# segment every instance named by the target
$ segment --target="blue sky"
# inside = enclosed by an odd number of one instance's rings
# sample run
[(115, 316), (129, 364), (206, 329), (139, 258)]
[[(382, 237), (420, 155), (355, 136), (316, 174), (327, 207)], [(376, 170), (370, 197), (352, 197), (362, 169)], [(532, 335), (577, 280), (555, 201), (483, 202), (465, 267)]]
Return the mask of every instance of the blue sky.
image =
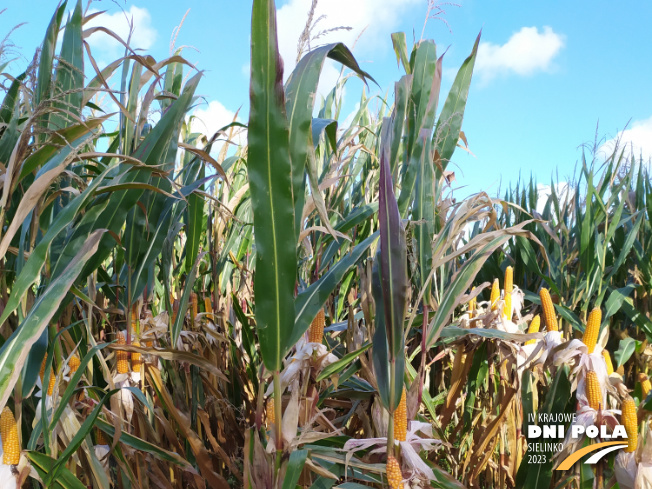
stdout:
[[(616, 3), (599, 1), (545, 2), (458, 0), (460, 6), (443, 5), (446, 22), (429, 20), (423, 37), (435, 39), (441, 53), (448, 48), (444, 61), (444, 77), (440, 107), (456, 71), (469, 52), (478, 33), (482, 28), (482, 39), (463, 126), (473, 157), (458, 149), (453, 161), (461, 196), (484, 189), (494, 196), (500, 186), (534, 174), (541, 183), (548, 183), (555, 168), (563, 181), (581, 156), (580, 145), (593, 142), (596, 133), (604, 142), (619, 136), (633, 143), (646, 157), (652, 154), (652, 45), (649, 41), (649, 22), (652, 17), (652, 3), (643, 1)], [(160, 60), (169, 54), (171, 33), (190, 8), (175, 44), (189, 46), (183, 54), (207, 74), (199, 89), (209, 103), (197, 112), (211, 130), (224, 124), (241, 107), (240, 119), (247, 119), (249, 43), (251, 1), (188, 0), (184, 2), (164, 0), (114, 1), (94, 1), (90, 8), (109, 11), (97, 21), (126, 36), (123, 8), (136, 24), (133, 42)], [(426, 0), (320, 0), (317, 16), (324, 15), (317, 30), (341, 26), (353, 27), (350, 31), (335, 31), (319, 39), (318, 43), (342, 40), (350, 47), (364, 30), (353, 51), (364, 69), (378, 81), (381, 88), (371, 86), (372, 93), (384, 94), (402, 74), (397, 65), (389, 34), (405, 30), (409, 41), (421, 38), (427, 4)], [(21, 57), (15, 62), (16, 69), (32, 58), (56, 5), (54, 0), (34, 0), (12, 3), (0, 17), (3, 36), (17, 23), (28, 22), (10, 35)], [(298, 36), (303, 27), (310, 0), (277, 0), (280, 45), (287, 66), (293, 67)], [(88, 39), (100, 66), (120, 55), (121, 50), (100, 33)], [(356, 80), (347, 85), (344, 116), (354, 108), (364, 84)], [(336, 80), (338, 71), (333, 65), (325, 67), (322, 92)]]

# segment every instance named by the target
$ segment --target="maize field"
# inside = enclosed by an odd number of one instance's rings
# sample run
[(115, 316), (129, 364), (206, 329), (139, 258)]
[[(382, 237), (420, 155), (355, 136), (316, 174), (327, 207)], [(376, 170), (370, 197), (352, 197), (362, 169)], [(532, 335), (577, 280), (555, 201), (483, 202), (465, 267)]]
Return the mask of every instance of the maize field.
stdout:
[[(191, 489), (397, 488), (635, 489), (652, 487), (652, 400), (649, 376), (652, 369), (652, 186), (649, 166), (617, 146), (606, 158), (587, 150), (570, 183), (550, 182), (550, 194), (542, 198), (536, 180), (514, 182), (497, 197), (483, 192), (458, 201), (453, 194), (452, 154), (467, 148), (462, 125), (481, 35), (471, 41), (448, 93), (439, 93), (445, 68), (442, 49), (432, 39), (410, 43), (400, 31), (389, 38), (402, 74), (386, 98), (367, 96), (375, 81), (343, 43), (326, 44), (305, 52), (292, 72), (284, 74), (277, 41), (275, 1), (254, 0), (251, 18), (251, 69), (248, 123), (233, 122), (214, 134), (191, 132), (191, 120), (203, 74), (175, 47), (167, 59), (154, 59), (104, 27), (87, 27), (89, 19), (103, 17), (70, 0), (56, 6), (40, 47), (24, 73), (10, 73), (2, 63), (3, 99), (0, 108), (0, 432), (2, 452), (0, 488)], [(119, 40), (125, 55), (105, 65), (97, 63), (87, 39), (101, 31)], [(356, 114), (344, 124), (340, 113), (344, 89), (351, 77), (364, 81)], [(315, 94), (326, 59), (336, 61), (346, 73), (321, 101)], [(568, 458), (606, 441), (619, 446), (592, 464), (583, 458), (566, 468)], [(535, 436), (555, 424), (555, 437)]]

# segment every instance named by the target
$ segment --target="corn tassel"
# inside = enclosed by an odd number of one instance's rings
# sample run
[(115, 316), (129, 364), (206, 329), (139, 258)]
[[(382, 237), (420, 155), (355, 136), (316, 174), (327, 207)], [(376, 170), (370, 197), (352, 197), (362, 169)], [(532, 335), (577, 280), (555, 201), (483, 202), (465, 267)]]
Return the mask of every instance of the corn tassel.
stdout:
[(590, 312), (584, 334), (583, 339), (584, 344), (588, 347), (588, 353), (590, 354), (594, 352), (595, 347), (597, 343), (600, 327), (602, 316), (601, 310), (598, 306)]
[(605, 361), (607, 371), (608, 375), (610, 375), (615, 372), (614, 371), (613, 364), (609, 353), (608, 350), (604, 349), (602, 351), (602, 355)]
[(79, 368), (80, 364), (80, 360), (78, 356), (76, 355), (72, 355), (74, 356), (71, 356), (68, 362), (69, 369), (70, 375), (74, 375)]
[(652, 384), (647, 375), (640, 373), (638, 377), (638, 379), (641, 385), (642, 396), (642, 400), (645, 400), (652, 389)]
[(637, 449), (638, 439), (638, 429), (637, 412), (635, 402), (631, 397), (627, 397), (622, 403), (622, 424), (624, 425), (628, 438), (628, 447), (624, 451), (629, 453), (633, 452)]
[(394, 413), (394, 440), (397, 442), (401, 442), (406, 441), (407, 433), (407, 418), (406, 395), (406, 391), (405, 387), (403, 387), (400, 401), (398, 406)]
[[(531, 320), (528, 330), (528, 334), (534, 333), (538, 333), (540, 328), (540, 317), (541, 316), (537, 315)], [(525, 345), (535, 344), (536, 340), (532, 339), (526, 342)]]
[(3, 465), (18, 465), (20, 460), (20, 447), (18, 435), (18, 428), (13, 413), (9, 407), (5, 406), (0, 417), (0, 436), (2, 440), (3, 454)]
[(402, 489), (403, 486), (402, 481), (403, 479), (401, 469), (398, 461), (395, 457), (390, 455), (387, 460), (386, 467), (386, 471), (388, 482), (390, 489)]
[(600, 381), (597, 374), (594, 370), (590, 370), (586, 372), (585, 382), (585, 386), (586, 396), (590, 407), (597, 411), (601, 407), (603, 403), (602, 392)]
[(310, 327), (309, 334), (309, 342), (314, 343), (322, 343), (323, 336), (325, 323), (325, 314), (323, 308), (319, 310), (319, 311), (313, 320)]
[(496, 310), (497, 306), (497, 303), (500, 297), (499, 279), (495, 278), (493, 283), (492, 286), (490, 297), (490, 303), (491, 309), (492, 311)]
[[(118, 374), (125, 374), (129, 372), (128, 353), (125, 351), (117, 350), (116, 354), (117, 364), (117, 370)], [(117, 339), (117, 345), (126, 345), (126, 342), (123, 333), (119, 331)]]
[(558, 331), (558, 326), (557, 319), (553, 303), (549, 292), (547, 288), (542, 288), (539, 293), (541, 301), (543, 312), (543, 316), (545, 324), (547, 331)]

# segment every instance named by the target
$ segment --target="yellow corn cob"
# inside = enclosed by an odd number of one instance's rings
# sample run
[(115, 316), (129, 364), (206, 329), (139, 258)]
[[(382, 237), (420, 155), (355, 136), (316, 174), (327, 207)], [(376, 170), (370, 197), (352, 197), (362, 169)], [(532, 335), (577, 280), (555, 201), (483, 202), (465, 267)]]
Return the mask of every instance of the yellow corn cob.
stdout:
[[(469, 301), (468, 306), (468, 311), (469, 319), (473, 318), (476, 307), (477, 300), (475, 296), (474, 298), (473, 298)], [(475, 288), (474, 286), (471, 291), (472, 293), (475, 289)]]
[(503, 315), (507, 320), (511, 321), (512, 317), (512, 294), (507, 292), (505, 292), (504, 306), (503, 311)]
[(78, 356), (76, 355), (72, 355), (74, 356), (71, 356), (68, 362), (68, 364), (70, 371), (70, 375), (74, 375), (78, 369), (80, 365), (80, 360)]
[(543, 316), (545, 324), (547, 331), (558, 331), (558, 325), (554, 307), (549, 291), (545, 288), (542, 288), (539, 293), (542, 305), (543, 312)]
[(134, 304), (132, 307), (131, 316), (131, 320), (132, 324), (136, 324), (137, 323), (139, 319), (139, 315), (137, 309), (137, 304)]
[(96, 446), (97, 445), (109, 445), (108, 441), (105, 434), (102, 430), (96, 428), (95, 435)]
[(191, 320), (195, 321), (194, 320), (198, 313), (198, 298), (196, 293), (192, 292), (190, 296), (191, 308)]
[(213, 311), (211, 299), (210, 297), (205, 297), (204, 300), (205, 311), (207, 314), (207, 318), (213, 320)]
[(20, 448), (18, 436), (18, 428), (13, 413), (9, 407), (5, 406), (0, 417), (0, 435), (2, 440), (3, 450), (3, 465), (18, 465), (20, 460)]
[(603, 402), (602, 396), (602, 392), (599, 379), (597, 374), (594, 370), (590, 370), (586, 372), (585, 382), (585, 386), (586, 396), (588, 400), (589, 405), (592, 409), (597, 410), (600, 408)]
[(631, 397), (628, 397), (622, 401), (622, 424), (624, 425), (628, 438), (628, 446), (624, 451), (630, 453), (635, 451), (637, 447), (638, 437), (638, 429), (637, 412), (635, 402)]
[(275, 422), (275, 406), (273, 397), (268, 397), (267, 401), (266, 402), (266, 417), (267, 425), (270, 426), (274, 424)]
[(615, 372), (614, 371), (613, 364), (609, 353), (608, 350), (604, 349), (603, 348), (602, 353), (605, 362), (608, 375), (610, 375)]
[(512, 302), (513, 280), (513, 268), (510, 266), (508, 266), (505, 271), (504, 283), (505, 299), (505, 305), (503, 310), (503, 314), (505, 318), (511, 321), (512, 317)]
[(500, 296), (499, 280), (496, 278), (493, 283), (492, 286), (490, 297), (490, 303), (491, 309), (492, 311), (496, 309), (497, 305), (497, 301), (499, 300)]
[(394, 439), (399, 442), (406, 441), (407, 431), (407, 418), (406, 395), (406, 391), (405, 386), (402, 390), (401, 398), (398, 406), (394, 413)]
[[(142, 363), (141, 354), (136, 352), (132, 352), (131, 355), (132, 370), (135, 372), (139, 372)], [(141, 346), (139, 341), (135, 341), (131, 343), (134, 346), (139, 347)]]
[(511, 293), (513, 290), (513, 268), (510, 266), (508, 266), (505, 271), (504, 285), (504, 289), (506, 293)]
[(320, 309), (311, 324), (309, 332), (309, 342), (316, 343), (322, 343), (324, 329), (325, 323), (325, 314), (323, 309)]
[(593, 352), (597, 343), (601, 320), (602, 318), (601, 308), (597, 307), (590, 312), (584, 334), (583, 339), (584, 344), (587, 345), (589, 354)]
[[(528, 333), (535, 333), (539, 332), (540, 326), (540, 316), (536, 315), (531, 321), (528, 329)], [(532, 339), (533, 340), (528, 340), (524, 345), (535, 344), (536, 340)]]
[(401, 469), (398, 461), (395, 457), (390, 455), (387, 460), (386, 467), (386, 471), (388, 482), (390, 489), (402, 489), (403, 486), (402, 481), (403, 479)]
[[(50, 376), (48, 382), (47, 393), (48, 397), (52, 395), (56, 382), (56, 378), (53, 372), (54, 368), (54, 363), (51, 368)], [(46, 361), (47, 357), (45, 357), (42, 362), (41, 368), (39, 374), (43, 388), (44, 388), (44, 377), (46, 365)]]
[[(116, 353), (117, 364), (116, 365), (118, 374), (124, 374), (129, 372), (128, 353), (124, 351), (118, 350)], [(117, 338), (117, 345), (125, 345), (126, 343), (124, 336), (120, 331)]]
[(652, 384), (647, 375), (640, 373), (638, 377), (638, 379), (641, 385), (642, 397), (643, 401), (646, 398), (652, 388)]

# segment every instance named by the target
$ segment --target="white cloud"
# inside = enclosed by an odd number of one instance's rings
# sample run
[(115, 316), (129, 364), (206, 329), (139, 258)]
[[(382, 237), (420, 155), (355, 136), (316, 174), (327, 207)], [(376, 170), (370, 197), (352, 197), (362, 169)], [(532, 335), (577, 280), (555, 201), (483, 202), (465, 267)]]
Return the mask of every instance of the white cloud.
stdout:
[[(133, 32), (129, 43), (132, 48), (148, 50), (152, 47), (157, 37), (157, 31), (152, 25), (150, 12), (145, 8), (131, 6), (129, 10), (112, 13), (105, 13), (93, 19), (85, 25), (85, 28), (102, 26), (114, 32), (126, 42), (129, 37), (130, 23), (133, 23)], [(87, 39), (94, 52), (99, 52), (102, 57), (116, 58), (124, 53), (124, 47), (114, 38), (103, 32), (96, 32)]]
[[(552, 193), (550, 185), (544, 184), (537, 184), (537, 199), (536, 212), (542, 214), (550, 196)], [(569, 198), (571, 189), (567, 182), (559, 182), (555, 184), (555, 193), (561, 205)]]
[[(372, 55), (381, 45), (391, 49), (390, 34), (398, 28), (401, 17), (410, 7), (423, 5), (423, 0), (321, 0), (317, 6), (313, 21), (323, 16), (312, 33), (314, 35), (325, 30), (341, 27), (350, 27), (352, 30), (338, 30), (324, 34), (311, 44), (311, 48), (332, 42), (344, 42), (350, 50), (364, 29), (364, 32), (355, 46), (356, 58), (359, 63), (365, 61), (365, 56)], [(290, 0), (277, 11), (279, 50), (284, 61), (285, 69), (284, 74), (286, 79), (296, 64), (298, 39), (304, 28), (312, 0)], [(328, 60), (324, 67), (318, 93), (325, 96), (333, 87), (338, 79), (340, 66)]]
[(514, 73), (523, 76), (531, 75), (539, 71), (550, 71), (553, 60), (564, 46), (565, 40), (564, 36), (554, 32), (551, 27), (545, 26), (541, 31), (536, 27), (524, 27), (519, 31), (513, 34), (505, 44), (499, 45), (488, 42), (481, 42), (478, 50), (478, 54), (474, 71), (486, 82), (497, 75)]
[(633, 122), (630, 129), (619, 132), (617, 136), (607, 141), (599, 148), (598, 153), (600, 157), (605, 158), (612, 154), (617, 143), (619, 150), (625, 150), (625, 155), (632, 155), (636, 158), (642, 157), (644, 162), (650, 162), (652, 158), (652, 117), (645, 120)]
[[(217, 100), (213, 100), (206, 106), (195, 109), (193, 113), (194, 117), (191, 124), (191, 128), (192, 132), (200, 132), (210, 139), (218, 130), (231, 123), (234, 122), (235, 113), (227, 108)], [(241, 128), (234, 128), (233, 140), (236, 144), (241, 145), (246, 143), (246, 131)], [(224, 136), (220, 136), (220, 141), (213, 145), (212, 154), (218, 154), (223, 144)], [(240, 116), (237, 121), (241, 122)]]
[(195, 117), (192, 122), (192, 132), (202, 132), (209, 138), (221, 128), (233, 122), (236, 113), (228, 109), (221, 103), (216, 100), (211, 100), (207, 106), (195, 109), (193, 114)]

